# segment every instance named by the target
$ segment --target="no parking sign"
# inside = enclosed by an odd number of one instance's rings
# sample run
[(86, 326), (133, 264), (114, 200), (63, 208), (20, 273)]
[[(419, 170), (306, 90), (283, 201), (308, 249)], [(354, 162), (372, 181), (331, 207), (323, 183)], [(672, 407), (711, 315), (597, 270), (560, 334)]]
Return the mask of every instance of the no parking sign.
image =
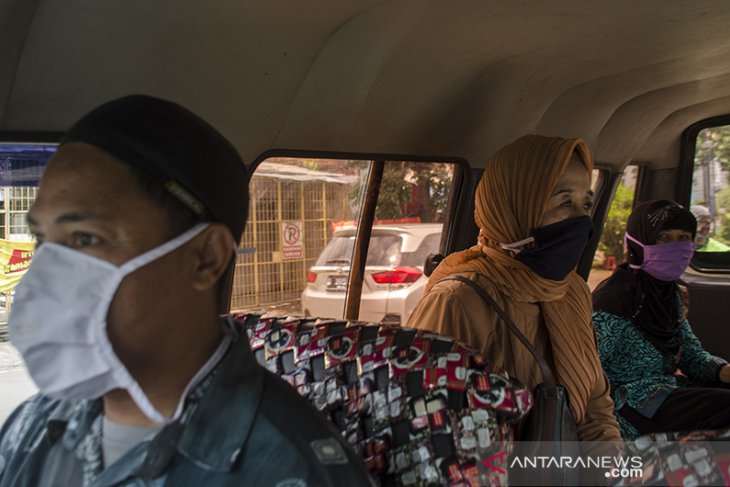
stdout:
[(282, 258), (285, 260), (303, 258), (302, 223), (302, 222), (282, 222)]

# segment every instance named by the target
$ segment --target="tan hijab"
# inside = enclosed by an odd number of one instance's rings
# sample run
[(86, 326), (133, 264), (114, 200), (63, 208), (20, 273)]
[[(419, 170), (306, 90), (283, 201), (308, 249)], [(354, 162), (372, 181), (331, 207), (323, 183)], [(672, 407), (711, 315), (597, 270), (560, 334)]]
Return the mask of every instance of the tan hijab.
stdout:
[(494, 283), (502, 293), (515, 302), (539, 303), (551, 342), (558, 381), (568, 389), (571, 409), (577, 422), (582, 420), (589, 397), (601, 369), (597, 354), (592, 324), (590, 292), (584, 280), (573, 271), (562, 282), (542, 278), (498, 245), (520, 241), (528, 237), (539, 224), (546, 210), (551, 196), (575, 152), (581, 156), (587, 171), (592, 172), (593, 160), (589, 147), (582, 140), (526, 135), (499, 150), (489, 162), (476, 191), (475, 220), (480, 229), (479, 243), (470, 249), (452, 254), (439, 265), (430, 278), (426, 288), (427, 293), (436, 282), (448, 275), (470, 271), (482, 274)]

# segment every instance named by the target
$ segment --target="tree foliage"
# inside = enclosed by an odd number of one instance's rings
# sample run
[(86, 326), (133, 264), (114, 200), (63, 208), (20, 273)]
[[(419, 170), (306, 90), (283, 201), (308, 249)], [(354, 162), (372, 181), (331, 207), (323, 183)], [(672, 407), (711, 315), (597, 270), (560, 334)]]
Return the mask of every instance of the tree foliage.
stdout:
[[(424, 223), (442, 221), (448, 202), (449, 191), (452, 180), (452, 166), (447, 164), (406, 162), (400, 161), (388, 161), (385, 166), (376, 209), (376, 219), (386, 220), (408, 218), (418, 218)], [(367, 184), (367, 178), (365, 172), (350, 192), (351, 206), (357, 206), (363, 197), (361, 193)]]
[(403, 208), (411, 198), (413, 185), (404, 178), (404, 167), (405, 163), (387, 163), (381, 183), (376, 210), (376, 219), (392, 219), (403, 218), (405, 212)]
[(599, 249), (603, 250), (607, 256), (613, 255), (619, 263), (622, 260), (624, 249), (623, 240), (626, 229), (626, 224), (631, 213), (635, 189), (626, 185), (621, 182), (618, 187), (607, 216), (599, 245)]
[(730, 124), (724, 126), (714, 127), (701, 130), (697, 137), (695, 156), (695, 169), (702, 167), (706, 167), (714, 161), (719, 162), (725, 170), (730, 171)]
[[(693, 187), (693, 203), (708, 207), (713, 212), (714, 222), (714, 238), (725, 243), (730, 243), (730, 184), (730, 142), (730, 125), (702, 129), (698, 134), (696, 143), (694, 176), (702, 179), (694, 182), (693, 186), (697, 185), (700, 189)], [(723, 182), (717, 181), (712, 175), (719, 169), (726, 175)]]
[(714, 238), (719, 241), (727, 245), (730, 245), (730, 214), (724, 214), (720, 216), (720, 220), (719, 231), (715, 233)]

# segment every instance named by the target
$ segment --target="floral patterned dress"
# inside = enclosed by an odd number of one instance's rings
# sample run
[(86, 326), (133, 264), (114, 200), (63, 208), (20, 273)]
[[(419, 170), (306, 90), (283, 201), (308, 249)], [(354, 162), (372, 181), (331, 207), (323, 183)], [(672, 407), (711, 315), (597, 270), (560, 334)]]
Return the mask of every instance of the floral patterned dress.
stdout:
[[(663, 354), (646, 339), (639, 328), (631, 320), (602, 311), (595, 311), (593, 317), (598, 344), (598, 350), (604, 370), (611, 384), (611, 395), (615, 404), (615, 414), (620, 426), (622, 435), (626, 439), (633, 439), (639, 436), (638, 432), (620, 413), (622, 406), (627, 405), (647, 417), (652, 417), (665, 399), (675, 388), (690, 384), (717, 380), (719, 369), (727, 362), (706, 352), (685, 319), (679, 330), (681, 345), (678, 358)], [(675, 362), (679, 369), (674, 366)]]

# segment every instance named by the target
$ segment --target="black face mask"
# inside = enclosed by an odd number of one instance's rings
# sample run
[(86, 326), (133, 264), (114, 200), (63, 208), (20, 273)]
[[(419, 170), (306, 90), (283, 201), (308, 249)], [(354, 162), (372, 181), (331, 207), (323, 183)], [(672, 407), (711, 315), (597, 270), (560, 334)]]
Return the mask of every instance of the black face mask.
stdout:
[(590, 216), (582, 216), (565, 220), (539, 228), (534, 230), (531, 238), (514, 244), (505, 245), (501, 247), (508, 249), (534, 242), (534, 247), (520, 251), (514, 258), (523, 263), (539, 275), (548, 279), (558, 281), (562, 280), (576, 267), (586, 244), (594, 232), (593, 225)]

